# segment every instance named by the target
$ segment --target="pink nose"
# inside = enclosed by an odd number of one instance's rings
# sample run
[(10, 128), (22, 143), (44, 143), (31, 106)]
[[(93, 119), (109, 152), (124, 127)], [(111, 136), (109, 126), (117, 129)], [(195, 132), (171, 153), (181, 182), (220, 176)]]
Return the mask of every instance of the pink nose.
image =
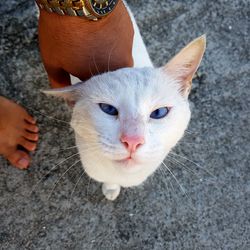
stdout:
[(144, 144), (145, 140), (144, 142), (144, 137), (140, 136), (134, 136), (122, 135), (120, 139), (120, 140), (128, 150), (128, 151), (132, 153), (136, 151), (139, 146)]

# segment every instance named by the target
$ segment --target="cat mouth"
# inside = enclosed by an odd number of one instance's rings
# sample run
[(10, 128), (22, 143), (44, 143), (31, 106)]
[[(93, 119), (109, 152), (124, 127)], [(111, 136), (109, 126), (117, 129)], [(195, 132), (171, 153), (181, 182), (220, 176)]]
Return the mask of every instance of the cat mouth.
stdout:
[(122, 163), (126, 163), (130, 161), (135, 160), (130, 156), (128, 157), (127, 157), (123, 159), (120, 160), (116, 160), (117, 162)]
[(138, 162), (134, 157), (130, 156), (128, 157), (127, 157), (123, 159), (120, 160), (116, 160), (116, 162), (123, 165), (124, 167), (131, 168), (137, 164)]

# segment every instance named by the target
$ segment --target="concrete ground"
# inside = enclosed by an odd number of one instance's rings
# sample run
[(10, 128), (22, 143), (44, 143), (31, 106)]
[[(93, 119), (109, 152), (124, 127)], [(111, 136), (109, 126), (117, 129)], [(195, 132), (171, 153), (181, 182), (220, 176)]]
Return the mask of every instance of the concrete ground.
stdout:
[[(189, 131), (174, 151), (177, 155), (175, 164), (166, 161), (186, 191), (185, 195), (169, 173), (159, 171), (140, 187), (124, 190), (115, 202), (108, 202), (103, 198), (99, 184), (84, 176), (77, 182), (83, 171), (79, 163), (66, 173), (66, 169), (78, 160), (76, 156), (63, 163), (48, 175), (45, 174), (56, 164), (76, 153), (75, 149), (65, 149), (74, 145), (74, 139), (72, 131), (67, 124), (46, 117), (40, 113), (65, 121), (70, 121), (70, 112), (63, 103), (44, 96), (38, 91), (49, 86), (39, 55), (37, 43), (37, 21), (34, 1), (18, 0), (10, 0), (0, 2), (0, 92), (25, 106), (38, 118), (41, 134), (38, 149), (34, 155), (32, 165), (28, 171), (20, 171), (9, 166), (5, 159), (0, 159), (0, 249), (108, 249), (141, 249), (145, 250), (160, 249), (230, 249), (245, 250), (250, 249), (250, 169), (249, 165), (250, 99), (249, 27), (250, 5), (248, 0), (189, 1), (132, 0), (128, 1), (137, 19), (152, 58), (156, 65), (160, 65), (169, 60), (182, 46), (203, 33), (207, 33), (208, 45), (205, 57), (199, 70), (199, 77), (194, 80), (193, 89), (190, 99), (193, 111)], [(65, 174), (53, 191), (53, 186), (64, 172)]]

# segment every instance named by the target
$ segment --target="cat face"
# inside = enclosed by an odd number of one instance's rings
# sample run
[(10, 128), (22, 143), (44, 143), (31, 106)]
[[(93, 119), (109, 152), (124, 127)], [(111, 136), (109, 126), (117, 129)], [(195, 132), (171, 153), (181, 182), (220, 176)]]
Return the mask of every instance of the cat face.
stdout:
[(155, 171), (168, 153), (182, 137), (190, 119), (190, 111), (187, 98), (190, 88), (191, 79), (198, 66), (204, 51), (204, 41), (199, 40), (198, 43), (203, 45), (202, 53), (196, 39), (189, 49), (185, 48), (165, 66), (159, 69), (149, 68), (126, 68), (96, 76), (85, 82), (64, 89), (51, 91), (76, 102), (73, 111), (71, 125), (76, 133), (76, 141), (84, 168), (88, 175), (98, 181), (108, 183), (115, 183), (125, 187), (137, 185), (141, 183), (151, 174)]
[(180, 89), (179, 85), (168, 77), (163, 70), (159, 69), (145, 68), (141, 69), (130, 68), (108, 73), (95, 77), (79, 86), (81, 97), (74, 107), (71, 124), (77, 135), (77, 139), (78, 145), (84, 150), (82, 158), (85, 158), (86, 153), (109, 162), (110, 165), (122, 173), (129, 173), (133, 174), (142, 172), (148, 167), (147, 171), (152, 172), (156, 169), (155, 163), (159, 164), (170, 150), (182, 136), (190, 118), (189, 106), (186, 98), (180, 95)]

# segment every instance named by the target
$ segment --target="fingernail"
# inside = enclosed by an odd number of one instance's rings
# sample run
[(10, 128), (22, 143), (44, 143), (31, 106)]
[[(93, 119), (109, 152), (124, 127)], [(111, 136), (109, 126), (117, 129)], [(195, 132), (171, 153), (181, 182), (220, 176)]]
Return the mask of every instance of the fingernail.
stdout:
[(21, 167), (25, 168), (29, 165), (29, 161), (27, 159), (23, 158), (19, 160), (18, 163)]

